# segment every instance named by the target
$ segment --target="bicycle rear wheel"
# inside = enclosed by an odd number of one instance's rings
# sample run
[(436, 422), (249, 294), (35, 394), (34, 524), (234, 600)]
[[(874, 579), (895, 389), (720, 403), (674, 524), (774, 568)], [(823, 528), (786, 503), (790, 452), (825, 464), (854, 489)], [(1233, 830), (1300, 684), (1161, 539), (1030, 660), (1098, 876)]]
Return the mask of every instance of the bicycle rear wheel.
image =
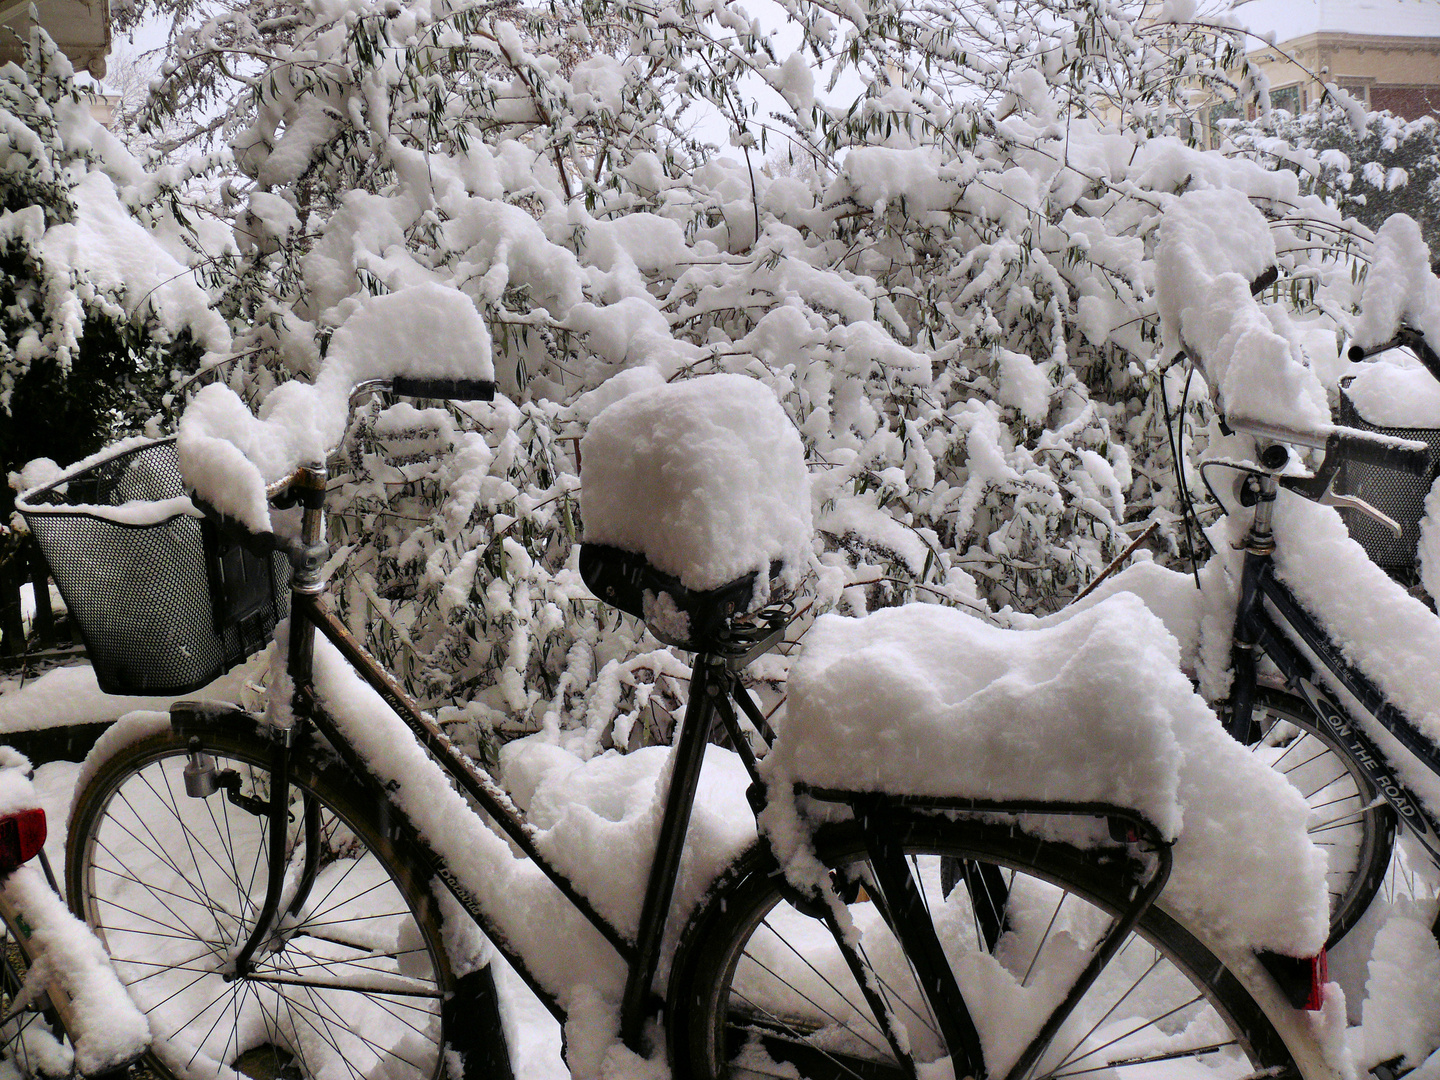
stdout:
[[(286, 882), (276, 929), (255, 953), (252, 972), (236, 977), (231, 960), (249, 936), (266, 891), (269, 817), (255, 808), (270, 795), (271, 742), (256, 722), (229, 715), (207, 723), (201, 742), (219, 769), (238, 774), (240, 802), (218, 791), (205, 798), (188, 797), (183, 777), (190, 750), (186, 737), (166, 729), (122, 749), (97, 769), (77, 798), (70, 827), (66, 874), (71, 905), (99, 934), (135, 1001), (147, 1015), (155, 1039), (151, 1063), (162, 1076), (202, 1080), (239, 1073), (258, 1078), (439, 1080), (446, 1072), (453, 995), (475, 977), (457, 981), (442, 946), (436, 902), (404, 833), (384, 820), (384, 808), (324, 753), (293, 753)], [(318, 873), (300, 911), (286, 915), (312, 845)], [(305, 826), (310, 807), (319, 810), (314, 833)]]
[(1255, 716), (1262, 734), (1250, 749), (1278, 771), (1304, 796), (1312, 811), (1308, 830), (1312, 841), (1326, 852), (1328, 861), (1327, 882), (1330, 904), (1330, 933), (1327, 947), (1334, 947), (1362, 916), (1384, 884), (1395, 853), (1396, 812), (1378, 796), (1375, 788), (1322, 722), (1298, 699), (1276, 692), (1264, 692), (1257, 697)]
[[(702, 1080), (745, 1077), (890, 1078), (908, 1075), (825, 925), (788, 902), (782, 876), (769, 859), (756, 851), (727, 873), (688, 928), (669, 983), (669, 1045), (677, 1073)], [(912, 817), (898, 837), (980, 1039), (989, 1076), (1005, 1077), (1060, 1002), (1097, 941), (1128, 902), (1116, 874), (1095, 853), (1021, 836), (1006, 825)], [(1097, 1073), (1124, 1078), (1295, 1076), (1298, 1068), (1283, 1039), (1245, 987), (1204, 945), (1166, 914), (1152, 906), (1076, 1005), (1026, 1077), (1063, 1077)], [(948, 1076), (954, 1064), (907, 959), (864, 883), (874, 882), (860, 831), (852, 826), (820, 833), (815, 847), (837, 883), (861, 882), (848, 904), (869, 980), (901, 1022), (921, 1076)], [(946, 863), (987, 868), (962, 878), (941, 869)], [(1002, 881), (1005, 896), (973, 896), (987, 882)], [(998, 934), (987, 913), (1003, 912)]]

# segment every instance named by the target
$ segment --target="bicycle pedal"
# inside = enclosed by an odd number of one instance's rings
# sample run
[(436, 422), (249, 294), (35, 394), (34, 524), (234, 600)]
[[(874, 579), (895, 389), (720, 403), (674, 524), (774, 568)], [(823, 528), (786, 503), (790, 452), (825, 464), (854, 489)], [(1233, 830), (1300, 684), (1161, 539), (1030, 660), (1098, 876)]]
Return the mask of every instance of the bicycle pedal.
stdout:
[(1378, 1080), (1398, 1080), (1414, 1071), (1414, 1066), (1404, 1065), (1405, 1060), (1404, 1056), (1398, 1056), (1374, 1066), (1369, 1070), (1370, 1074)]

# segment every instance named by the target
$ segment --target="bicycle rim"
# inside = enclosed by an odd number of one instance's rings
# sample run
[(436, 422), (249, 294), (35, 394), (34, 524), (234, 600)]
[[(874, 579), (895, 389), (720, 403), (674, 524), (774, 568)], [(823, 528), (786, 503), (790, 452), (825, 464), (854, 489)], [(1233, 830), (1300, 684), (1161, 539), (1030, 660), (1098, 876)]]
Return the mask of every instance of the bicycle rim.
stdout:
[[(826, 927), (788, 902), (772, 865), (756, 854), (725, 878), (688, 931), (671, 983), (671, 1060), (683, 1060), (696, 1080), (726, 1077), (887, 1078), (906, 1075)], [(1095, 858), (1063, 845), (1022, 840), (1001, 825), (921, 820), (908, 824), (902, 844), (982, 1044), (989, 1076), (1005, 1076), (1059, 1003), (1124, 900)], [(1282, 1040), (1237, 979), (1185, 929), (1153, 907), (1065, 1020), (1027, 1077), (1087, 1077), (1096, 1072), (1123, 1078), (1246, 1077), (1265, 1069), (1292, 1076), (1296, 1067)], [(863, 887), (848, 904), (869, 978), (901, 1021), (921, 1077), (950, 1077), (954, 1066), (899, 944)], [(838, 881), (868, 880), (869, 872), (859, 835), (850, 829), (816, 845)], [(944, 870), (947, 863), (969, 869), (960, 875)]]
[[(332, 768), (295, 755), (283, 914), (301, 877), (306, 845), (304, 804), (311, 799), (319, 806), (318, 874), (299, 913), (279, 920), (277, 931), (255, 952), (253, 972), (236, 979), (230, 962), (249, 935), (266, 893), (268, 818), (235, 805), (222, 790), (202, 799), (186, 796), (183, 773), (189, 749), (181, 738), (167, 732), (136, 743), (106, 763), (76, 800), (66, 873), (72, 904), (102, 938), (133, 998), (148, 1017), (155, 1040), (152, 1063), (163, 1075), (200, 1080), (235, 1073), (258, 1078), (428, 1078), (445, 1074), (441, 1006), (454, 982), (435, 926), (432, 898), (380, 825), (357, 787)], [(219, 770), (235, 769), (244, 794), (264, 801), (269, 791), (269, 743), (252, 726), (222, 723), (202, 739)]]
[(1301, 701), (1278, 693), (1265, 693), (1256, 699), (1256, 715), (1262, 734), (1250, 749), (1288, 780), (1306, 800), (1312, 811), (1308, 829), (1312, 841), (1326, 852), (1328, 862), (1327, 879), (1330, 907), (1330, 935), (1326, 947), (1332, 947), (1353, 927), (1388, 881), (1392, 889), (1403, 868), (1394, 866), (1396, 817), (1389, 805), (1379, 799), (1369, 780)]

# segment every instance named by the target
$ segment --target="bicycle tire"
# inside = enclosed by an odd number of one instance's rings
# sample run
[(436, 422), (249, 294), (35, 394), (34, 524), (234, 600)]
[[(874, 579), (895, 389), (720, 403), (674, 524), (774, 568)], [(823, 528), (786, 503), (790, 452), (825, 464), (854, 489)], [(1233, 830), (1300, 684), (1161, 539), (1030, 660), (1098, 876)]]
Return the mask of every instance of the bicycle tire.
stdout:
[(44, 993), (11, 1016), (12, 1006), (21, 990), (32, 959), (26, 943), (29, 935), (23, 927), (13, 925), (8, 917), (0, 920), (0, 931), (4, 936), (0, 943), (0, 1017), (7, 1017), (0, 1025), (0, 1075), (9, 1075), (8, 1068), (25, 1080), (54, 1080), (75, 1075), (74, 1054), (67, 1031)]
[(1395, 852), (1397, 817), (1391, 805), (1378, 798), (1374, 785), (1326, 727), (1301, 700), (1274, 690), (1257, 694), (1255, 718), (1259, 722), (1260, 738), (1249, 746), (1298, 790), (1312, 810), (1308, 831), (1313, 842), (1325, 850), (1328, 858), (1327, 883), (1330, 905), (1330, 931), (1326, 948), (1333, 948), (1360, 919), (1384, 884)]
[[(907, 1075), (891, 1053), (826, 927), (788, 903), (782, 873), (756, 848), (722, 877), (688, 927), (672, 970), (668, 999), (669, 1047), (677, 1075), (697, 1080), (759, 1076), (880, 1080)], [(1040, 996), (1064, 994), (1061, 969), (1073, 973), (1087, 935), (1126, 905), (1122, 888), (1094, 852), (1023, 836), (1004, 823), (917, 817), (906, 821), (900, 837), (981, 1038), (990, 1077), (1006, 1076), (1044, 1013), (1024, 1025)], [(1299, 1075), (1295, 1058), (1267, 1014), (1237, 977), (1188, 931), (1158, 907), (1151, 907), (1027, 1076), (1059, 1077), (1108, 1069), (1120, 1077), (1152, 1076), (1156, 1063), (1203, 1057), (1207, 1076)], [(906, 1035), (925, 1076), (947, 1054), (899, 947), (862, 887), (850, 905), (862, 955), (893, 1012), (909, 1020)], [(941, 858), (1000, 868), (1010, 890), (1005, 904), (1012, 922), (993, 949), (981, 943), (984, 933), (964, 887), (940, 896)], [(816, 837), (817, 854), (838, 880), (866, 879), (865, 844), (857, 826), (828, 827)]]
[[(135, 1002), (148, 1017), (154, 1039), (149, 1063), (158, 1075), (177, 1080), (209, 1080), (235, 1069), (245, 1076), (311, 1080), (322, 1076), (448, 1078), (446, 1055), (463, 1039), (466, 1076), (486, 1075), (475, 1048), (476, 1017), (454, 1022), (458, 1003), (494, 1005), (489, 968), (457, 980), (443, 946), (435, 897), (405, 832), (327, 752), (314, 749), (292, 753), (292, 809), (288, 853), (292, 888), (304, 852), (303, 799), (317, 799), (320, 810), (319, 874), (302, 911), (256, 952), (254, 973), (227, 980), (226, 964), (250, 934), (249, 918), (265, 896), (268, 819), (228, 800), (223, 789), (203, 799), (186, 796), (183, 772), (190, 750), (186, 737), (166, 729), (123, 747), (95, 770), (75, 800), (67, 849), (66, 881), (72, 908), (98, 933)], [(237, 714), (207, 719), (202, 744), (219, 769), (236, 769), (249, 796), (266, 797), (272, 744), (258, 722)]]

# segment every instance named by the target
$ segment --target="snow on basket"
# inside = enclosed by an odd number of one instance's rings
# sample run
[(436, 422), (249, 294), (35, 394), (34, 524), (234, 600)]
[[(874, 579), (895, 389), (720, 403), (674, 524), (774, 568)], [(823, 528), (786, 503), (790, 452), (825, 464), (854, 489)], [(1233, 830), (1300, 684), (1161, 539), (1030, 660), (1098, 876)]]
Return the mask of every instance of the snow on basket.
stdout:
[[(794, 586), (807, 568), (812, 533), (809, 483), (800, 436), (773, 394), (761, 383), (741, 375), (714, 375), (637, 391), (608, 406), (593, 420), (582, 442), (581, 507), (587, 548), (640, 555), (650, 570), (674, 580), (673, 593), (712, 593), (755, 573), (753, 590), (739, 602), (746, 608), (765, 601), (774, 568), (785, 585)], [(644, 602), (644, 617), (676, 638), (688, 638), (685, 605), (681, 596), (651, 589)]]
[(1307, 837), (1308, 808), (1288, 782), (1230, 738), (1179, 668), (1179, 646), (1157, 617), (1133, 594), (1116, 594), (1054, 626), (1028, 630), (1005, 630), (953, 609), (920, 603), (882, 610), (860, 619), (823, 615), (813, 626), (790, 676), (788, 709), (776, 718), (778, 740), (765, 768), (779, 789), (799, 781), (815, 788), (995, 800), (1105, 803), (1135, 809), (1175, 841), (1174, 866), (1162, 903), (1222, 940), (1303, 957), (1317, 952), (1328, 930), (1324, 856)]

